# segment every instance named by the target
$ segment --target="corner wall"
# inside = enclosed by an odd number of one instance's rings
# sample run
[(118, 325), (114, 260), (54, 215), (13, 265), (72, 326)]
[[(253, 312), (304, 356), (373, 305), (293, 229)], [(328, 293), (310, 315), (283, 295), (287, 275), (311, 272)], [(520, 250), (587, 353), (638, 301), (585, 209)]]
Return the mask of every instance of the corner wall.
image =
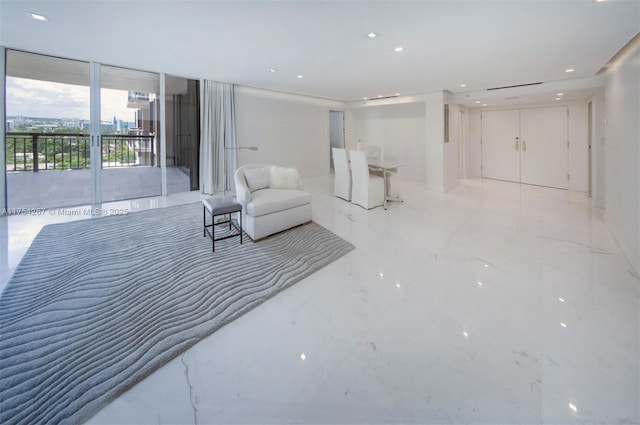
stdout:
[[(386, 153), (393, 153), (404, 165), (398, 169), (398, 175), (404, 178), (422, 182), (426, 181), (424, 165), (426, 160), (425, 135), (425, 102), (418, 102), (365, 107), (352, 110), (351, 115), (353, 122), (353, 138), (356, 142), (360, 139), (365, 149), (371, 146), (380, 146), (384, 148)], [(354, 149), (352, 145), (347, 148)]]
[(640, 272), (640, 119), (640, 46), (640, 36), (610, 67), (605, 77), (605, 180), (606, 203), (605, 222), (623, 250), (636, 272)]
[(259, 89), (243, 86), (235, 86), (235, 97), (236, 139), (237, 146), (258, 146), (258, 151), (239, 150), (237, 157), (238, 166), (250, 163), (264, 163), (297, 168), (301, 176), (306, 177), (321, 175), (329, 173), (330, 145), (329, 137), (330, 125), (330, 110), (344, 110), (345, 105), (341, 102)]
[(446, 192), (459, 184), (460, 178), (460, 145), (461, 141), (460, 126), (460, 113), (463, 109), (458, 105), (454, 104), (449, 92), (444, 92), (444, 103), (449, 104), (449, 139), (448, 143), (444, 143), (444, 136), (442, 141), (443, 145), (443, 190)]
[(592, 202), (594, 207), (606, 209), (606, 157), (604, 123), (605, 116), (604, 105), (604, 91), (602, 90), (591, 99), (592, 103)]
[(426, 184), (429, 189), (443, 193), (446, 189), (444, 185), (444, 103), (444, 92), (434, 92), (426, 95), (426, 156)]
[[(398, 168), (398, 173), (406, 178), (422, 182), (431, 190), (442, 193), (448, 191), (459, 183), (460, 173), (460, 112), (465, 109), (454, 104), (450, 92), (439, 91), (430, 93), (376, 100), (351, 102), (348, 106), (346, 117), (347, 148), (353, 149), (359, 138), (365, 147), (374, 145), (388, 147), (401, 151), (400, 156), (405, 159), (405, 166)], [(450, 103), (450, 143), (444, 143), (444, 102)]]

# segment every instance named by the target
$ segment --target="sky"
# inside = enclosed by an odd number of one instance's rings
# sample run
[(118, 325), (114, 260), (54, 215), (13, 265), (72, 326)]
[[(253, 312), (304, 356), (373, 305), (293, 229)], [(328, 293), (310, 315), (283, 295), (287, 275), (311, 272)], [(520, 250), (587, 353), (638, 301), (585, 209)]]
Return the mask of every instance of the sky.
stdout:
[[(7, 77), (6, 98), (6, 116), (20, 116), (50, 118), (73, 118), (89, 120), (89, 87), (12, 77)], [(134, 121), (134, 109), (127, 107), (128, 92), (125, 90), (103, 89), (101, 91), (101, 121), (112, 121), (114, 116), (123, 121)]]

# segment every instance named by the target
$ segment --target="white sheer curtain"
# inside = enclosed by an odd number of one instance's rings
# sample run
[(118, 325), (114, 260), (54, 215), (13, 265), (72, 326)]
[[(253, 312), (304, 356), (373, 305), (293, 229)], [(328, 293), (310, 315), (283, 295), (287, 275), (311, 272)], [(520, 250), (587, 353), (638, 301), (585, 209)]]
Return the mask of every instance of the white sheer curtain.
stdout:
[(200, 192), (206, 194), (212, 194), (230, 190), (233, 182), (233, 174), (236, 168), (236, 157), (234, 91), (234, 85), (215, 81), (203, 80), (202, 101), (200, 156)]

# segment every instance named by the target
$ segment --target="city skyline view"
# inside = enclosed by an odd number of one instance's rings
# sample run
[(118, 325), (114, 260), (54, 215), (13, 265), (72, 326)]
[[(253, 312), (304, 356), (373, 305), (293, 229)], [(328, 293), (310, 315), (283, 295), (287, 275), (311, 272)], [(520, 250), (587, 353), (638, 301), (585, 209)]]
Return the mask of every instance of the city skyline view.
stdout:
[[(13, 77), (7, 77), (6, 94), (6, 116), (40, 117), (45, 118), (73, 118), (85, 120), (89, 120), (89, 87)], [(135, 121), (134, 117), (135, 109), (127, 108), (128, 98), (128, 91), (101, 88), (101, 121), (112, 121), (114, 117), (124, 121)]]

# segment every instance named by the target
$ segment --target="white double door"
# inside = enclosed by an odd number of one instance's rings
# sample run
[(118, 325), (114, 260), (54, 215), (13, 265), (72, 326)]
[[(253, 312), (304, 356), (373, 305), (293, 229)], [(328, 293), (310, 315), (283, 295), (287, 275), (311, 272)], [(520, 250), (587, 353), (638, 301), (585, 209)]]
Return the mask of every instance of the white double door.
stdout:
[(487, 178), (566, 189), (568, 188), (568, 110), (566, 106), (546, 107), (482, 112), (482, 177)]

